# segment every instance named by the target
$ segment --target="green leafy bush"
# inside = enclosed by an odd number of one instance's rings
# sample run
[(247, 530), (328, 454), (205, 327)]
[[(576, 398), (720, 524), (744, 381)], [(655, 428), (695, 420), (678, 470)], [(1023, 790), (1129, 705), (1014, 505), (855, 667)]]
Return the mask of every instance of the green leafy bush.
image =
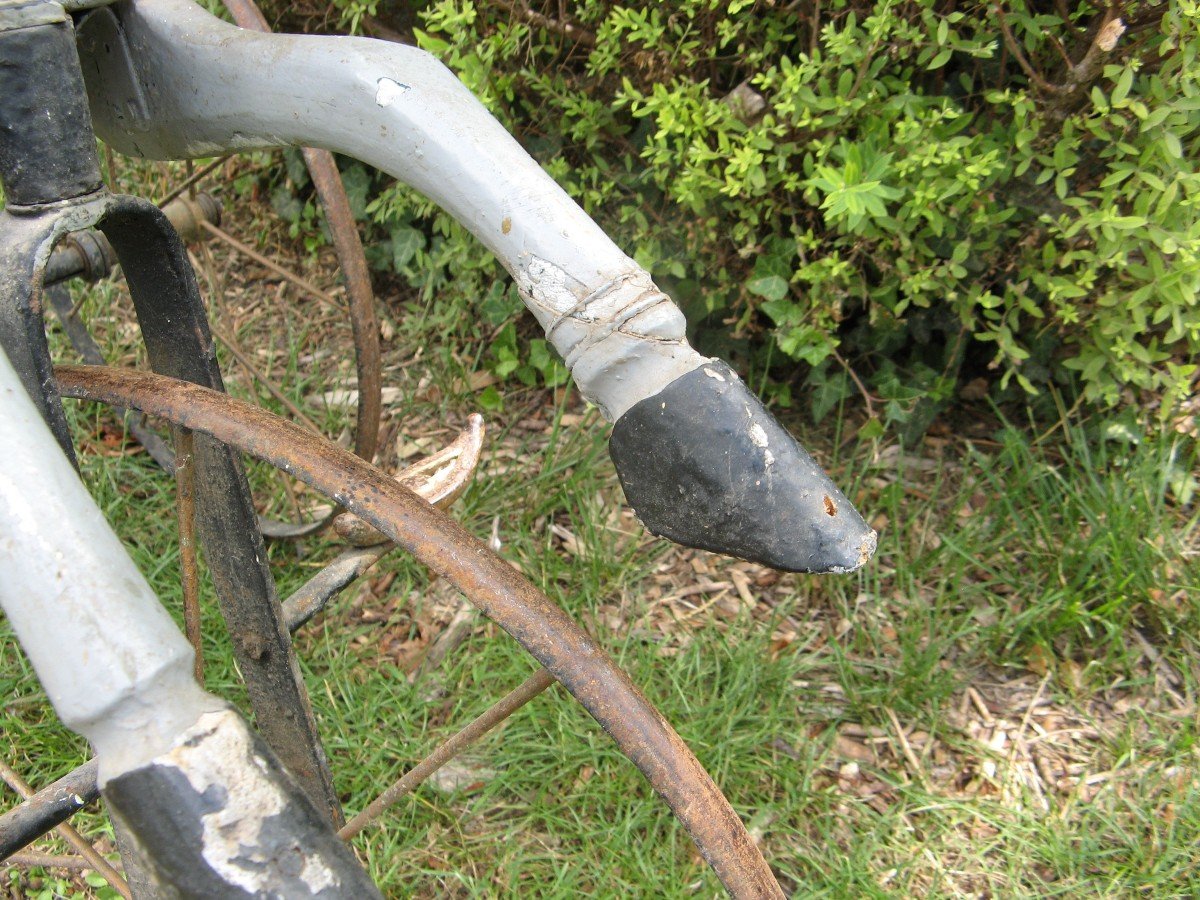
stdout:
[[(543, 164), (684, 307), (702, 349), (752, 356), (741, 363), (803, 361), (820, 412), (852, 390), (851, 369), (878, 400), (885, 421), (908, 423), (951, 395), (960, 378), (987, 375), (1000, 388), (1038, 394), (1047, 384), (1072, 380), (1090, 401), (1108, 405), (1150, 392), (1170, 404), (1191, 392), (1199, 343), (1200, 149), (1200, 5), (1194, 0), (1119, 3), (1110, 9), (1072, 1), (950, 5), (927, 0), (828, 0), (819, 4), (702, 0), (627, 4), (590, 0), (566, 4), (437, 0), (421, 10), (414, 40), (446, 62)], [(462, 229), (409, 189), (390, 185), (366, 208), (388, 245), (381, 259), (422, 290), (481, 300), (484, 318), (498, 325), (520, 308), (499, 267)], [(336, 0), (348, 23), (400, 15), (385, 3)]]

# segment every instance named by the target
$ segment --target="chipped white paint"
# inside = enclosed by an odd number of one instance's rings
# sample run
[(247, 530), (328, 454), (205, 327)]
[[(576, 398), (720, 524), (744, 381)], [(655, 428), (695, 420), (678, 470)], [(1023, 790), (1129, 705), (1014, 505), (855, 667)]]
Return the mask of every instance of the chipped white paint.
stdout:
[(388, 107), (411, 89), (410, 85), (400, 83), (386, 77), (382, 77), (378, 79), (375, 97), (375, 103), (381, 107)]
[(223, 879), (250, 892), (266, 891), (274, 885), (277, 873), (272, 871), (271, 860), (260, 849), (260, 834), (264, 820), (282, 812), (288, 800), (276, 785), (265, 777), (265, 763), (254, 754), (252, 741), (241, 718), (227, 709), (204, 715), (183, 735), (172, 750), (155, 760), (156, 765), (176, 767), (197, 793), (202, 794), (214, 785), (223, 793), (223, 808), (202, 817), (202, 857)]
[[(561, 315), (566, 314), (576, 306), (578, 298), (567, 286), (568, 274), (562, 269), (545, 260), (532, 255), (516, 275), (519, 292), (544, 327), (549, 327), (554, 321), (554, 314)], [(580, 310), (575, 315), (580, 321), (593, 321), (587, 310)]]
[[(175, 767), (197, 793), (202, 794), (216, 786), (223, 797), (221, 809), (202, 815), (201, 854), (210, 867), (227, 881), (253, 893), (271, 893), (280, 883), (279, 860), (264, 851), (272, 843), (263, 839), (261, 834), (265, 821), (283, 812), (289, 801), (277, 783), (269, 776), (266, 762), (254, 752), (254, 745), (247, 726), (238, 714), (227, 709), (204, 714), (180, 737), (176, 746), (155, 760), (156, 765)], [(327, 865), (309, 855), (299, 875), (314, 894), (340, 883)]]
[(54, 708), (67, 726), (89, 738), (98, 753), (100, 783), (149, 760), (170, 747), (178, 733), (218, 703), (197, 686), (192, 675), (192, 650), (123, 548), (44, 423), (6, 357), (0, 352), (0, 525), (0, 601)]
[(753, 444), (760, 449), (764, 449), (768, 448), (768, 437), (761, 424), (754, 422), (749, 429), (749, 436)]
[(682, 312), (540, 167), (445, 66), (426, 52), (400, 44), (362, 39), (259, 34), (235, 29), (186, 0), (142, 0), (122, 7), (121, 20), (136, 66), (154, 74), (154, 91), (145, 91), (146, 115), (136, 123), (116, 100), (131, 75), (121, 70), (125, 54), (89, 56), (84, 66), (96, 129), (109, 144), (132, 155), (174, 159), (277, 146), (316, 146), (358, 158), (415, 187), (450, 213), (494, 253), (516, 281), (522, 297), (567, 362), (581, 391), (611, 420), (707, 361), (687, 344)]
[(863, 538), (859, 548), (859, 558), (855, 565), (849, 566), (830, 566), (827, 571), (831, 574), (847, 574), (857, 570), (874, 555), (877, 545), (878, 536), (876, 531), (871, 529)]
[(338, 886), (340, 882), (334, 873), (320, 858), (311, 855), (306, 858), (299, 877), (306, 884), (310, 887), (313, 893)]

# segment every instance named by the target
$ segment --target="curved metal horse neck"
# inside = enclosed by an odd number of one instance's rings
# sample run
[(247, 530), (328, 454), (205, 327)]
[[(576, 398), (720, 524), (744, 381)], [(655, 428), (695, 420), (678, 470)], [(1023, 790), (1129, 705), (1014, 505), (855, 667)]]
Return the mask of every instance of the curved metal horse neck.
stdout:
[[(519, 293), (569, 367), (582, 393), (635, 442), (623, 441), (637, 452), (614, 455), (628, 500), (652, 531), (684, 543), (793, 570), (843, 572), (859, 567), (874, 551), (874, 534), (827, 476), (736, 378), (722, 385), (695, 374), (711, 363), (687, 344), (683, 314), (643, 268), (626, 255), (536, 163), (443, 64), (421, 49), (366, 39), (277, 35), (246, 32), (217, 19), (186, 0), (133, 0), (91, 13), (80, 24), (80, 44), (95, 122), (103, 139), (125, 152), (153, 158), (186, 158), (239, 150), (296, 145), (315, 146), (356, 157), (412, 185), (449, 212), (493, 252), (515, 280)], [(658, 415), (669, 397), (694, 396), (719, 418), (710, 422)], [(760, 431), (774, 434), (769, 463), (756, 442)]]

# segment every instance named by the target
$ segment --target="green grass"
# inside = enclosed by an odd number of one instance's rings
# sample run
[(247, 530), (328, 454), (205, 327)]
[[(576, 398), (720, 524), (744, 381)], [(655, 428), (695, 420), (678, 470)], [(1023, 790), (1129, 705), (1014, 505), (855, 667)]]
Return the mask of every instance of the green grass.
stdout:
[[(877, 559), (853, 577), (771, 577), (762, 569), (668, 548), (613, 514), (622, 499), (605, 452), (603, 428), (562, 427), (563, 415), (581, 412), (577, 397), (521, 392), (490, 420), (488, 458), (454, 515), (483, 539), (498, 516), (503, 553), (596, 635), (685, 738), (753, 830), (785, 889), (807, 896), (1192, 896), (1200, 890), (1194, 850), (1200, 827), (1196, 769), (1197, 512), (1174, 502), (1169, 473), (1195, 463), (1170, 435), (1144, 434), (1137, 443), (1113, 443), (1070, 421), (1051, 442), (997, 421), (984, 438), (941, 441), (905, 455), (884, 442), (829, 449), (833, 434), (804, 433), (869, 518), (885, 516)], [(466, 754), (466, 765), (495, 773), (470, 790), (447, 793), (426, 784), (354, 843), (391, 896), (714, 896), (720, 889), (664, 806), (601, 730), (565, 692), (556, 688), (533, 702)], [(381, 647), (385, 638), (428, 639), (442, 595), (420, 568), (397, 555), (371, 575), (396, 574), (384, 596), (348, 591), (296, 638), (297, 650), (345, 808), (356, 812), (392, 779), (534, 670), (532, 662), (505, 634), (484, 622), (435, 675), (446, 691), (430, 700), (431, 676), (412, 684)], [(145, 456), (81, 454), (84, 479), (164, 603), (177, 615), (180, 602), (170, 482)], [(85, 758), (86, 748), (59, 725), (8, 631), (0, 642), (0, 749), (31, 781), (42, 784)], [(353, 420), (345, 409), (324, 410), (307, 399), (339, 372), (300, 361), (319, 347), (348, 347), (347, 329), (311, 310), (272, 308), (237, 331), (243, 348), (278, 347), (271, 376), (334, 437)], [(474, 407), (461, 379), (481, 351), (467, 347), (392, 368), (388, 380), (406, 389), (392, 415), (409, 438), (461, 420)], [(205, 593), (207, 687), (245, 707), (213, 598)], [(334, 551), (324, 540), (271, 546), (272, 564), (284, 596)], [(393, 364), (436, 340), (419, 323), (437, 320), (427, 309), (393, 309), (403, 333), (387, 354)], [(278, 476), (255, 464), (250, 470), (257, 495), (274, 515), (290, 513)], [(690, 585), (735, 577), (750, 578), (751, 609), (736, 594), (672, 596)], [(70, 404), (73, 426), (87, 449), (112, 417), (91, 405)], [(132, 361), (132, 334), (116, 320), (101, 334), (111, 355)], [(278, 410), (279, 405), (226, 359), (232, 390)], [(94, 836), (107, 826), (90, 813), (79, 824)], [(573, 551), (551, 533), (551, 523), (575, 535)], [(384, 610), (382, 621), (366, 621), (359, 608)]]

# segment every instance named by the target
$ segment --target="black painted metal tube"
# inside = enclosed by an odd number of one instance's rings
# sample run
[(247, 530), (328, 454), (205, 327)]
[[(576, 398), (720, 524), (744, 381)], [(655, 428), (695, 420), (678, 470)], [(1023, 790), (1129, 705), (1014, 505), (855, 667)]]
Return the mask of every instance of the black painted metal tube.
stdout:
[(0, 816), (0, 860), (6, 859), (44, 835), (82, 808), (98, 798), (99, 792), (96, 782), (98, 763), (93, 759), (37, 792), (34, 796)]
[(61, 6), (51, 3), (31, 3), (0, 11), (0, 166), (0, 178), (8, 205), (35, 206), (90, 194), (103, 186), (73, 29)]

